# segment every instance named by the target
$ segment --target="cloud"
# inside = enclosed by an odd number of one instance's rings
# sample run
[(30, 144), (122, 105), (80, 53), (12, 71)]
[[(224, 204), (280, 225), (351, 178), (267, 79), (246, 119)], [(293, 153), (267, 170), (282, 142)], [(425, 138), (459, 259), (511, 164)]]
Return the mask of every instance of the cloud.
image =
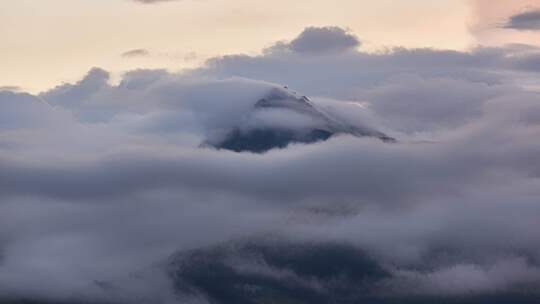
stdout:
[(150, 52), (148, 50), (144, 49), (135, 49), (127, 51), (123, 53), (122, 52), (122, 57), (128, 58), (139, 57), (144, 57), (149, 56)]
[[(538, 198), (540, 194), (540, 110), (538, 90), (534, 88), (538, 69), (521, 65), (537, 57), (534, 48), (480, 48), (467, 52), (420, 49), (399, 49), (373, 54), (343, 46), (339, 51), (273, 51), (257, 56), (238, 55), (212, 59), (204, 67), (179, 73), (156, 70), (137, 70), (126, 73), (118, 83), (110, 83), (108, 71), (95, 68), (76, 83), (63, 84), (37, 95), (19, 92), (0, 91), (0, 301), (19, 299), (51, 302), (144, 303), (228, 303), (227, 299), (251, 299), (249, 295), (278, 295), (284, 300), (312, 303), (335, 297), (381, 303), (458, 301), (464, 299), (477, 304), (501, 298), (516, 304), (538, 298), (540, 251)], [(254, 104), (275, 90), (286, 90), (298, 96), (308, 95), (312, 106), (341, 124), (378, 129), (398, 139), (394, 144), (345, 134), (311, 144), (297, 143), (262, 154), (218, 150), (200, 145), (239, 126), (302, 128), (319, 124), (294, 110), (276, 109), (254, 112)], [(385, 275), (358, 279), (366, 269), (362, 265)]]
[[(536, 285), (540, 280), (540, 269), (535, 265), (529, 264), (524, 258), (507, 258), (496, 262), (488, 267), (483, 267), (479, 265), (471, 264), (454, 265), (450, 267), (426, 273), (408, 272), (398, 272), (397, 277), (393, 279), (393, 288), (405, 292), (412, 289), (416, 291), (420, 294), (447, 295), (460, 296), (464, 294), (478, 294), (495, 293), (500, 289), (519, 288), (519, 286)], [(399, 284), (404, 284), (404, 286), (399, 286)]]
[[(511, 82), (506, 78), (511, 71), (521, 72), (525, 71), (538, 72), (537, 58), (539, 53), (536, 47), (524, 47), (508, 46), (497, 48), (487, 48), (479, 47), (466, 52), (426, 49), (413, 49), (395, 48), (384, 52), (370, 53), (353, 51), (339, 54), (333, 53), (303, 54), (287, 51), (268, 51), (260, 56), (232, 55), (214, 58), (209, 60), (206, 68), (195, 70), (192, 74), (225, 77), (236, 76), (285, 84), (311, 96), (322, 96), (341, 99), (356, 100), (363, 98), (363, 91), (396, 79), (405, 79), (409, 77), (425, 78), (428, 82), (435, 78), (460, 79), (474, 85), (484, 83), (488, 85), (504, 84), (508, 86)], [(494, 71), (508, 71), (503, 74)], [(311, 77), (304, 77), (307, 73)]]
[(64, 121), (69, 118), (66, 114), (66, 112), (60, 109), (56, 110), (43, 100), (38, 97), (25, 93), (18, 93), (10, 91), (0, 91), (0, 116), (1, 120), (0, 124), (0, 128), (4, 130), (9, 129), (49, 127), (58, 123), (66, 122)]
[(509, 21), (504, 25), (504, 28), (519, 30), (530, 30), (534, 31), (536, 30), (540, 30), (540, 10), (535, 10), (531, 11), (527, 11), (510, 17)]
[[(469, 29), (476, 40), (478, 44), (486, 46), (501, 46), (511, 44), (529, 44), (538, 46), (538, 32), (534, 30), (519, 29), (511, 30), (507, 30), (513, 28), (512, 22), (513, 18), (527, 12), (532, 12), (540, 10), (540, 3), (535, 0), (501, 0), (497, 1), (483, 0), (473, 0), (468, 1), (472, 11)], [(518, 17), (516, 26), (520, 27), (520, 22)], [(521, 26), (526, 25), (522, 22)]]
[(276, 44), (267, 50), (267, 52), (285, 50), (289, 50), (296, 53), (304, 54), (310, 54), (333, 53), (353, 50), (360, 46), (361, 44), (357, 37), (343, 29), (339, 27), (308, 27), (297, 37), (288, 43), (282, 42)]
[(15, 86), (0, 86), (0, 91), (10, 91), (14, 92), (21, 91), (22, 89), (21, 87)]

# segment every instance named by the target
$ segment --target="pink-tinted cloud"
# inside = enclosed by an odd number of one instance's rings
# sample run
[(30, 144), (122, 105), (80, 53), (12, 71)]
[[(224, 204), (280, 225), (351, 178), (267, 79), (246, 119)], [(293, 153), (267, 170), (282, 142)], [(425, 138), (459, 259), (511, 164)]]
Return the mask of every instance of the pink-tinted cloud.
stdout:
[(540, 32), (528, 31), (522, 31), (518, 29), (508, 28), (508, 22), (515, 16), (531, 11), (540, 9), (540, 2), (536, 0), (501, 0), (497, 1), (487, 0), (471, 0), (472, 11), (472, 15), (470, 27), (472, 33), (480, 44), (489, 45), (511, 44), (515, 43), (534, 44), (539, 44)]

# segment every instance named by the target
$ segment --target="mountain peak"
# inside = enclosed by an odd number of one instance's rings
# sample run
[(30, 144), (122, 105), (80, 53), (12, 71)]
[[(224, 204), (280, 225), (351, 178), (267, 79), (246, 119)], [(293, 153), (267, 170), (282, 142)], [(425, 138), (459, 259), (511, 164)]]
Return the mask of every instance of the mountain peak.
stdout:
[(225, 137), (218, 141), (208, 144), (218, 149), (224, 149), (239, 152), (247, 151), (257, 153), (262, 153), (277, 148), (284, 148), (293, 143), (301, 143), (308, 144), (326, 140), (338, 134), (349, 134), (359, 137), (375, 137), (387, 142), (394, 142), (394, 139), (379, 131), (369, 128), (354, 126), (347, 122), (326, 112), (314, 104), (305, 96), (300, 96), (286, 87), (280, 88), (276, 87), (267, 92), (263, 97), (256, 101), (251, 109), (241, 121), (226, 133)]

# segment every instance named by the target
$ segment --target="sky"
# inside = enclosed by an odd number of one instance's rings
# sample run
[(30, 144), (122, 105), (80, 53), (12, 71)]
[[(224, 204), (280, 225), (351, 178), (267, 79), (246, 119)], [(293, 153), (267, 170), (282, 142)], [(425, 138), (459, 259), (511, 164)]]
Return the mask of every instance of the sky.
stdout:
[[(210, 57), (236, 53), (257, 54), (277, 40), (291, 39), (306, 26), (319, 26), (334, 25), (349, 28), (360, 36), (364, 42), (364, 48), (372, 50), (396, 46), (465, 49), (475, 42), (467, 30), (467, 21), (470, 15), (470, 7), (462, 0), (361, 1), (355, 0), (341, 0), (334, 2), (319, 0), (305, 2), (250, 0), (194, 0), (172, 1), (144, 4), (130, 0), (97, 0), (93, 1), (77, 0), (22, 0), (18, 1), (0, 0), (1, 71), (0, 76), (0, 86), (19, 86), (35, 92), (45, 90), (59, 83), (73, 81), (92, 67), (97, 66), (118, 73), (140, 67), (176, 70), (198, 66)], [(151, 56), (122, 57), (123, 53), (139, 49), (147, 49)]]
[[(199, 66), (209, 58), (235, 53), (258, 54), (275, 41), (290, 39), (304, 27), (335, 25), (350, 29), (362, 38), (364, 51), (376, 51), (394, 47), (429, 48), (467, 50), (479, 45), (498, 45), (503, 43), (532, 42), (539, 40), (537, 33), (518, 33), (498, 27), (513, 13), (539, 4), (534, 0), (511, 1), (453, 0), (368, 1), (348, 0), (328, 1), (316, 0), (309, 3), (284, 1), (211, 0), (156, 1), (148, 2), (133, 0), (102, 0), (90, 1), (52, 0), (48, 1), (24, 0), (16, 1), (0, 0), (1, 67), (0, 85), (21, 87), (33, 92), (43, 91), (59, 83), (74, 81), (84, 72), (96, 66), (112, 71), (117, 77), (123, 72), (136, 68), (164, 68), (173, 71)], [(128, 56), (132, 50), (145, 50), (143, 54)]]
[(178, 0), (0, 1), (1, 66), (0, 75), (0, 303), (173, 304), (289, 303), (316, 304), (538, 303), (540, 296), (540, 80), (540, 3), (536, 1), (340, 1), (272, 1)]

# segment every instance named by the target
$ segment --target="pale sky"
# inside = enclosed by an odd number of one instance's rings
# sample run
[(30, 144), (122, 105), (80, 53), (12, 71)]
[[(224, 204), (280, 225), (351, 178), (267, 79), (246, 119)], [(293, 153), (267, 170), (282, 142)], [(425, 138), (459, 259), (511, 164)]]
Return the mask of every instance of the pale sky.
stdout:
[[(61, 83), (77, 80), (91, 68), (97, 66), (117, 74), (136, 68), (164, 68), (174, 71), (199, 65), (207, 58), (220, 55), (241, 53), (256, 54), (276, 41), (292, 39), (307, 26), (323, 26), (332, 25), (348, 28), (363, 41), (363, 50), (371, 51), (394, 46), (465, 50), (477, 44), (478, 35), (470, 30), (476, 7), (466, 0), (380, 0), (376, 1), (350, 0), (327, 1), (323, 0), (296, 1), (282, 0), (185, 0), (148, 4), (141, 4), (132, 0), (0, 0), (0, 86), (16, 86), (35, 93)], [(143, 48), (149, 52), (147, 56), (122, 57), (124, 52)]]

